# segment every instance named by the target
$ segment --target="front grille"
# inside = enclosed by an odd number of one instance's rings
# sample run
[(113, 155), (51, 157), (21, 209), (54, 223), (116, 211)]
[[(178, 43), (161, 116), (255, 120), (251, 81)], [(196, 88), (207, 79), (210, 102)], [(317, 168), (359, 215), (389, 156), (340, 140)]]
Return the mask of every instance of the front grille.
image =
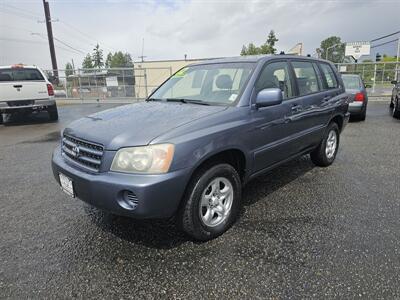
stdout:
[(17, 106), (27, 106), (32, 105), (34, 104), (34, 100), (20, 100), (16, 101), (9, 101), (7, 102), (8, 106), (12, 107)]
[(70, 160), (82, 167), (86, 168), (92, 171), (97, 172), (99, 171), (102, 157), (104, 152), (104, 147), (98, 144), (96, 144), (74, 137), (68, 135), (64, 135), (62, 141), (62, 152), (65, 157)]

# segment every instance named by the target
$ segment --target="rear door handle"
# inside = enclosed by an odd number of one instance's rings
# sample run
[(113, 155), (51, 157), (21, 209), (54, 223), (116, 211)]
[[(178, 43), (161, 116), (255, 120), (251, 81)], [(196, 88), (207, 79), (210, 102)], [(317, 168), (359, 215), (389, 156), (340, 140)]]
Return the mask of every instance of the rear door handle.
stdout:
[(323, 98), (323, 102), (325, 102), (329, 101), (332, 97), (333, 96), (326, 96)]
[(13, 85), (14, 88), (22, 88), (22, 85)]

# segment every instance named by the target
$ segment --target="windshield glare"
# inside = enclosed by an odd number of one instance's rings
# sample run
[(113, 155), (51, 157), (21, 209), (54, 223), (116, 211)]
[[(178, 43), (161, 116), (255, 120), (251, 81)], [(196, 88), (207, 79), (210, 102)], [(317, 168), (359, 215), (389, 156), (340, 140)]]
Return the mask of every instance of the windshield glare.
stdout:
[(191, 66), (182, 69), (176, 73), (161, 86), (151, 97), (153, 99), (159, 99), (163, 100), (170, 99), (180, 99), (202, 101), (211, 104), (216, 104), (229, 105), (233, 103), (241, 92), (254, 66), (254, 63), (227, 63), (223, 64), (215, 64)]

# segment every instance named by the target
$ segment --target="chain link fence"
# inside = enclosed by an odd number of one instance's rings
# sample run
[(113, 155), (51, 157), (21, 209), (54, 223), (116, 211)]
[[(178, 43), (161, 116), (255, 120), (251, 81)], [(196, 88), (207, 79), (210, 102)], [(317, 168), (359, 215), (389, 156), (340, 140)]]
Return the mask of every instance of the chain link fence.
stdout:
[(112, 100), (125, 99), (140, 100), (144, 99), (157, 87), (172, 74), (172, 68), (106, 68), (102, 69), (84, 69), (68, 70), (62, 69), (55, 72), (52, 70), (44, 70), (49, 78), (54, 78), (54, 74), (58, 74), (58, 80), (52, 80), (54, 85), (56, 98), (62, 98), (74, 100)]
[(400, 63), (394, 62), (369, 62), (367, 63), (346, 63), (336, 64), (337, 68), (340, 73), (347, 74), (359, 74), (362, 78), (364, 82), (367, 87), (367, 90), (370, 96), (390, 96), (392, 92), (393, 86), (392, 81), (400, 79)]

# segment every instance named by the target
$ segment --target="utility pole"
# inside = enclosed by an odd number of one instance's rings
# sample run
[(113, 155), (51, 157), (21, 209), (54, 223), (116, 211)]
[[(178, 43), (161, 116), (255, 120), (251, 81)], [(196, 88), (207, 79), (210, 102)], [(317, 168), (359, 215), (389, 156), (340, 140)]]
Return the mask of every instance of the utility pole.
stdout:
[(397, 54), (396, 60), (395, 73), (395, 80), (399, 81), (400, 72), (399, 68), (399, 64), (400, 48), (400, 36), (398, 37)]
[(45, 15), (45, 20), (47, 31), (49, 44), (51, 59), (52, 63), (53, 75), (57, 84), (59, 80), (58, 71), (58, 70), (55, 51), (53, 35), (52, 28), (51, 18), (50, 13), (49, 4), (47, 0), (43, 0), (44, 11)]
[(141, 62), (144, 62), (144, 58), (147, 56), (144, 56), (144, 37), (142, 40), (142, 55), (138, 57), (141, 58)]

